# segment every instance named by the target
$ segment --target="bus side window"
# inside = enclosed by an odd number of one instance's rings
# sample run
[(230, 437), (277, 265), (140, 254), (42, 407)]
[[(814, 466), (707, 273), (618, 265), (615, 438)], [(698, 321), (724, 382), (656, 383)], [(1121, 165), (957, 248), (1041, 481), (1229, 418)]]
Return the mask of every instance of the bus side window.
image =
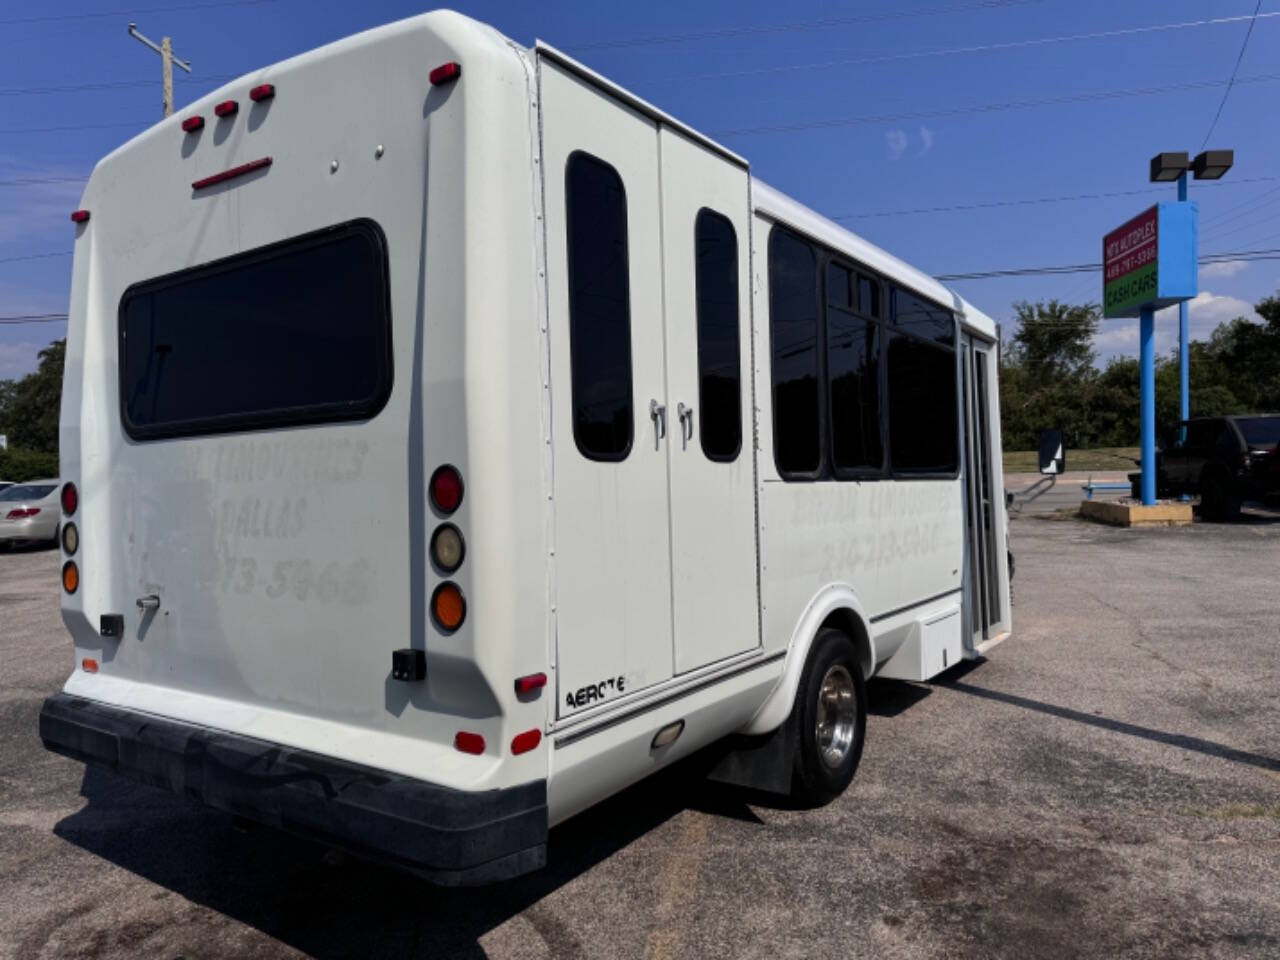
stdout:
[(855, 472), (877, 473), (882, 469), (884, 457), (881, 422), (879, 355), (882, 338), (879, 323), (861, 314), (878, 315), (879, 288), (875, 282), (835, 262), (828, 265), (827, 282), (826, 336), (832, 462), (838, 477)]
[(590, 460), (620, 461), (628, 457), (633, 435), (632, 380), (626, 194), (621, 178), (612, 166), (584, 152), (573, 152), (566, 164), (567, 244), (571, 381), (574, 434), (579, 451)]
[(955, 326), (950, 313), (896, 287), (892, 292), (893, 328), (889, 335), (886, 362), (888, 397), (890, 462), (894, 474), (954, 475), (958, 469), (958, 412), (956, 397)]
[(821, 466), (821, 440), (818, 335), (818, 286), (817, 259), (813, 246), (786, 230), (775, 225), (771, 231), (769, 248), (770, 322), (772, 358), (774, 457), (779, 473), (784, 477), (808, 478), (816, 476)]
[(695, 219), (697, 337), (701, 444), (705, 455), (713, 461), (730, 462), (736, 460), (741, 447), (742, 427), (741, 418), (739, 277), (736, 235), (732, 224), (725, 216), (703, 207)]

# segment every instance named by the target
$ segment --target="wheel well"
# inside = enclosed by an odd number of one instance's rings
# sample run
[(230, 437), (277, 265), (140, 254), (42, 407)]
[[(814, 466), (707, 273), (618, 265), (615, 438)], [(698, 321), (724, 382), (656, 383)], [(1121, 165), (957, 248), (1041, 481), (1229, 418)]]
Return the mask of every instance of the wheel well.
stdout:
[(840, 630), (853, 640), (862, 667), (864, 679), (870, 679), (875, 667), (872, 661), (872, 649), (867, 629), (859, 615), (849, 608), (839, 608), (829, 613), (819, 628), (832, 628)]

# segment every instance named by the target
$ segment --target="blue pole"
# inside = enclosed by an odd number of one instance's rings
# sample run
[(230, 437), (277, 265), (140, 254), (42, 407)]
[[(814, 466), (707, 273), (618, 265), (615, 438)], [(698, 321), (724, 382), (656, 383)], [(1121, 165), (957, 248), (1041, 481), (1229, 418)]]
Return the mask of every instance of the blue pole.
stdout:
[[(1179, 349), (1180, 371), (1180, 420), (1184, 421), (1189, 419), (1189, 362), (1188, 303), (1184, 300), (1179, 303)], [(1177, 181), (1177, 200), (1184, 203), (1187, 199), (1187, 172), (1183, 170)], [(1180, 431), (1180, 439), (1185, 441), (1185, 426)]]
[(1141, 476), (1142, 504), (1153, 505), (1156, 501), (1155, 426), (1154, 315), (1153, 308), (1145, 307), (1140, 312), (1140, 370)]

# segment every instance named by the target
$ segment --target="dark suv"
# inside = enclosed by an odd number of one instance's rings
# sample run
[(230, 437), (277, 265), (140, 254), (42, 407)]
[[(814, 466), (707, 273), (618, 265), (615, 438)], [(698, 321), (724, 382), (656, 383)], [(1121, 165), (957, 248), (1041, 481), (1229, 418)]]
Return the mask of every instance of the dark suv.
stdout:
[[(1157, 461), (1159, 496), (1170, 497), (1184, 494), (1201, 496), (1200, 512), (1208, 520), (1231, 519), (1238, 515), (1243, 499), (1259, 499), (1280, 492), (1280, 415), (1246, 415), (1191, 419), (1183, 423), (1186, 438), (1160, 454)], [(1136, 492), (1140, 489), (1140, 474), (1130, 474)]]

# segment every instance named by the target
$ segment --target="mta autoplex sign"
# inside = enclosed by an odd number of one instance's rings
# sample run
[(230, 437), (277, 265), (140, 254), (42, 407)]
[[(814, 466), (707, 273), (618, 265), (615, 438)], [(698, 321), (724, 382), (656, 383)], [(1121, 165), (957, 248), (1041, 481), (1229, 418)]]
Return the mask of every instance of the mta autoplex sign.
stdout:
[(1158, 203), (1106, 235), (1103, 241), (1104, 280), (1103, 303), (1105, 317), (1138, 317), (1143, 308), (1159, 309), (1195, 296), (1197, 291), (1197, 207), (1191, 202)]

